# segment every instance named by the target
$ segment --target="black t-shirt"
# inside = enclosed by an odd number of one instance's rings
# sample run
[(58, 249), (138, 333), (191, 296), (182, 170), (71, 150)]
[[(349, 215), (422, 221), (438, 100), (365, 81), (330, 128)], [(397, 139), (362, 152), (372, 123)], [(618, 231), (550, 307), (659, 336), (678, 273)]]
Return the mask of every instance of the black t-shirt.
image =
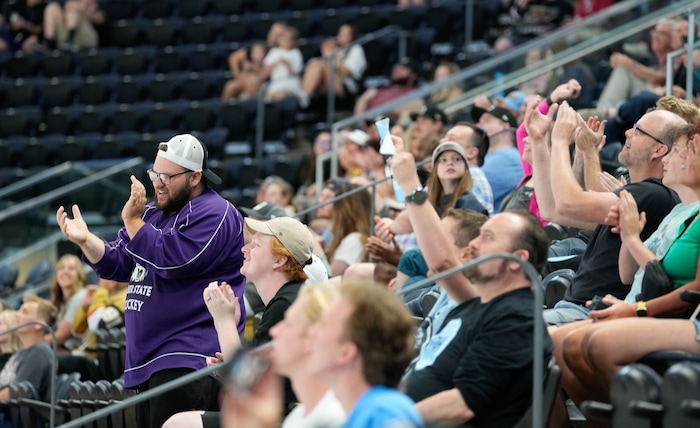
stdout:
[[(443, 391), (458, 388), (467, 406), (474, 411), (475, 417), (465, 426), (476, 427), (513, 427), (531, 405), (533, 341), (533, 322), (544, 322), (540, 314), (534, 314), (534, 297), (530, 288), (522, 288), (499, 296), (484, 305), (478, 299), (473, 299), (461, 304), (451, 312), (438, 333), (433, 336), (405, 378), (406, 393), (417, 402)], [(553, 345), (544, 327), (544, 363), (549, 362)]]
[[(27, 0), (17, 0), (16, 4), (11, 8), (10, 15), (6, 18), (11, 19), (12, 14), (16, 13), (32, 24), (42, 26), (45, 7), (46, 7), (46, 3), (42, 1), (34, 5), (27, 5)], [(16, 42), (19, 43), (33, 34), (25, 30), (21, 30), (18, 32), (14, 32)]]
[[(284, 314), (294, 301), (298, 295), (302, 283), (288, 282), (281, 287), (267, 305), (263, 313), (262, 318), (255, 332), (251, 343), (254, 348), (270, 341), (270, 329), (284, 318)], [(298, 401), (291, 386), (291, 383), (288, 378), (283, 378), (285, 405), (284, 411), (285, 415), (289, 413)]]
[[(622, 284), (619, 275), (618, 257), (621, 245), (621, 240), (619, 234), (611, 232), (611, 227), (606, 225), (598, 225), (595, 230), (582, 257), (578, 270), (565, 296), (565, 300), (583, 305), (587, 300), (591, 300), (596, 295), (603, 296), (607, 294), (611, 294), (620, 299), (624, 299), (629, 291), (629, 285)], [(663, 219), (680, 201), (676, 192), (663, 185), (659, 179), (650, 178), (640, 182), (628, 184), (623, 188), (631, 193), (637, 204), (640, 212), (646, 212), (647, 221), (640, 238), (645, 241), (651, 233), (656, 230)]]

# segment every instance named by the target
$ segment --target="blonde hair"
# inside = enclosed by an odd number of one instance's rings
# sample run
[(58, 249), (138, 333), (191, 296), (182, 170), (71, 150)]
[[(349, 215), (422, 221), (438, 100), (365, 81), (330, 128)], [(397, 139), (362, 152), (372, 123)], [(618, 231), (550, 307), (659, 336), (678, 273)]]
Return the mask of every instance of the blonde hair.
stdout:
[(690, 124), (695, 123), (700, 121), (700, 111), (697, 106), (690, 101), (670, 95), (671, 96), (665, 96), (659, 99), (656, 104), (657, 109), (671, 111), (685, 120)]
[(308, 327), (318, 322), (321, 318), (325, 309), (334, 301), (338, 298), (338, 291), (336, 288), (325, 285), (307, 284), (302, 286), (299, 292), (298, 299), (304, 299), (303, 311)]
[[(16, 311), (9, 309), (7, 309), (0, 312), (0, 316), (8, 329), (15, 327), (17, 324)], [(16, 331), (9, 334), (10, 338), (7, 344), (9, 345), (11, 354), (15, 352), (21, 348), (21, 343), (18, 336)]]
[(23, 301), (25, 303), (37, 303), (37, 312), (38, 320), (42, 321), (50, 326), (54, 324), (58, 311), (55, 305), (54, 305), (49, 301), (45, 299), (41, 298), (34, 294), (28, 294), (24, 296)]
[(66, 303), (67, 299), (58, 283), (57, 276), (59, 266), (69, 260), (71, 260), (76, 264), (77, 277), (76, 281), (72, 284), (71, 289), (73, 294), (86, 286), (87, 279), (81, 259), (74, 255), (70, 254), (66, 254), (59, 259), (56, 264), (56, 269), (52, 281), (50, 290), (51, 296), (51, 302), (57, 309)]

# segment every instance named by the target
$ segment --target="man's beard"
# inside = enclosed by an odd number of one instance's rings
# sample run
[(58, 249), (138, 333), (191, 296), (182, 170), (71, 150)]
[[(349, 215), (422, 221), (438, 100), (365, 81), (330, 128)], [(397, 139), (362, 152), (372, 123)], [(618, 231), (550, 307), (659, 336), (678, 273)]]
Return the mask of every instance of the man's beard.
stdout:
[(507, 266), (508, 262), (505, 260), (500, 260), (500, 264), (496, 272), (488, 275), (483, 274), (478, 270), (479, 266), (474, 267), (466, 271), (465, 275), (472, 283), (477, 284), (486, 284), (497, 281), (501, 279), (506, 275), (507, 271)]
[(192, 189), (189, 185), (184, 187), (179, 191), (175, 193), (171, 192), (169, 194), (170, 198), (167, 202), (163, 204), (159, 202), (156, 197), (155, 203), (155, 207), (163, 211), (167, 214), (173, 214), (179, 211), (189, 202), (192, 193)]

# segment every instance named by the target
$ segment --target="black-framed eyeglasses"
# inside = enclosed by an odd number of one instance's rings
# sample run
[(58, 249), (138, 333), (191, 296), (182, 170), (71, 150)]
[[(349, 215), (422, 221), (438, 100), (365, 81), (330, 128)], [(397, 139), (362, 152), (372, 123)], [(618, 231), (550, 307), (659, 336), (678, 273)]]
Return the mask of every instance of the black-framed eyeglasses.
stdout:
[(652, 139), (658, 143), (663, 145), (667, 145), (663, 141), (640, 128), (637, 123), (636, 121), (633, 126), (633, 132), (638, 132)]
[(186, 170), (179, 173), (169, 175), (164, 173), (159, 173), (149, 168), (147, 171), (149, 178), (154, 183), (156, 179), (160, 179), (165, 185), (171, 184), (172, 178), (181, 175), (191, 172), (190, 170)]

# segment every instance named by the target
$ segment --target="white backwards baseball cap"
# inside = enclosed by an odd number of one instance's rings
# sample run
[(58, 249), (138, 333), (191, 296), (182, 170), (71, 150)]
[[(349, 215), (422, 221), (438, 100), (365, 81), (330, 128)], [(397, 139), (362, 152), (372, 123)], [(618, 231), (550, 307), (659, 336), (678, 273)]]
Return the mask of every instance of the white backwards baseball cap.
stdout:
[(212, 171), (207, 166), (208, 153), (205, 145), (198, 139), (190, 134), (181, 134), (173, 137), (167, 142), (161, 142), (158, 147), (157, 157), (162, 157), (191, 171), (201, 171), (204, 177), (215, 184), (220, 184), (222, 180)]

